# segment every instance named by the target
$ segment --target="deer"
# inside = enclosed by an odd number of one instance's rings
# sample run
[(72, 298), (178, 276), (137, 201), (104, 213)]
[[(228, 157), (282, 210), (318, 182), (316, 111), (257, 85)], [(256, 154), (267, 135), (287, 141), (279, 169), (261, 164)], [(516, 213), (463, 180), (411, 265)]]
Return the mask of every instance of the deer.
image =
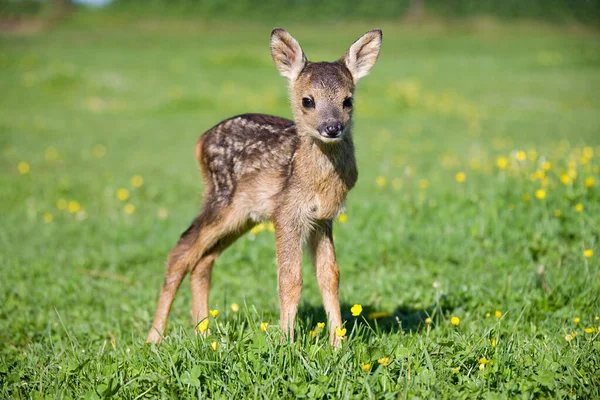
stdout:
[(209, 317), (208, 302), (211, 277), (214, 262), (223, 251), (259, 222), (271, 220), (275, 227), (276, 254), (281, 328), (285, 338), (294, 341), (294, 326), (302, 289), (302, 257), (305, 244), (312, 259), (327, 318), (330, 344), (336, 347), (341, 346), (341, 340), (336, 334), (336, 328), (343, 328), (338, 294), (340, 275), (335, 253), (332, 228), (333, 220), (344, 210), (347, 194), (355, 186), (358, 176), (352, 133), (353, 99), (357, 82), (370, 72), (379, 56), (383, 33), (379, 28), (367, 32), (352, 44), (340, 60), (332, 62), (310, 62), (296, 39), (283, 29), (275, 28), (270, 35), (271, 56), (281, 75), (287, 78), (293, 120), (262, 114), (244, 114), (223, 121), (199, 137), (194, 153), (201, 170), (204, 183), (204, 201), (202, 209), (168, 255), (165, 279), (161, 289), (153, 323), (145, 342), (159, 344), (163, 338), (171, 305), (183, 279), (189, 272), (192, 295), (192, 318), (196, 325)]

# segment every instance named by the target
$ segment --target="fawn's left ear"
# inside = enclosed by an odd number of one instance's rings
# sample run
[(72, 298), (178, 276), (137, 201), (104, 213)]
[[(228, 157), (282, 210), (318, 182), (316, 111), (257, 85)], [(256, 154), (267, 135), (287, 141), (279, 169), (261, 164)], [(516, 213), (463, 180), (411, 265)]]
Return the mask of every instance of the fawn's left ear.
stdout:
[(382, 31), (379, 29), (374, 29), (361, 36), (358, 40), (354, 42), (342, 58), (342, 60), (352, 75), (354, 82), (355, 83), (361, 78), (369, 73), (377, 60), (379, 55), (382, 42)]

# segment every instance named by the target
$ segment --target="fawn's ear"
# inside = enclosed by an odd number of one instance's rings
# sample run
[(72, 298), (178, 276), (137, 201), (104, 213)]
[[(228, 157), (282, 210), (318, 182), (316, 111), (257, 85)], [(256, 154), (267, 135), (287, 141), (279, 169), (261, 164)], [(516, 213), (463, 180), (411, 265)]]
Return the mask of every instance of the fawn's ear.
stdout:
[(379, 29), (375, 29), (366, 33), (353, 43), (346, 53), (342, 58), (342, 60), (352, 75), (355, 84), (359, 79), (368, 74), (375, 63), (379, 55), (382, 42), (382, 31)]
[(270, 42), (271, 54), (274, 61), (282, 76), (284, 76), (291, 80), (295, 80), (306, 64), (306, 58), (300, 45), (288, 32), (280, 28), (277, 28), (272, 31)]

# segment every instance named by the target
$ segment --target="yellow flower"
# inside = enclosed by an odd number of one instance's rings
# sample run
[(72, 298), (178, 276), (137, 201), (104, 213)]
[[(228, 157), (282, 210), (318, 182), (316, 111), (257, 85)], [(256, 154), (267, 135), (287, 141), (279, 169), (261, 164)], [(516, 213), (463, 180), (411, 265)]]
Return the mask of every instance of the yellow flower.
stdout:
[(580, 322), (580, 318), (579, 317), (575, 317), (573, 320), (574, 323), (577, 324)]
[(316, 336), (316, 331), (314, 330), (310, 330), (309, 333), (310, 336), (312, 337)]
[(586, 188), (590, 188), (590, 187), (594, 186), (595, 182), (595, 181), (594, 177), (588, 177), (587, 179), (586, 177), (585, 184), (584, 182)]
[(346, 328), (342, 328), (336, 327), (335, 332), (336, 336), (339, 337), (343, 337), (345, 336), (347, 331)]
[(214, 341), (212, 342), (211, 343), (211, 349), (212, 347), (213, 351), (217, 351), (219, 349), (220, 345), (221, 344), (215, 341)]
[(583, 156), (587, 158), (592, 158), (594, 154), (593, 148), (588, 146), (585, 146), (583, 150)]
[(429, 325), (432, 323), (432, 319), (429, 317), (428, 316), (425, 320), (425, 322), (428, 326)]
[(385, 367), (389, 365), (390, 359), (391, 358), (385, 357), (381, 358), (380, 358), (377, 360), (379, 364), (383, 365)]
[(144, 180), (142, 176), (140, 175), (134, 175), (131, 180), (132, 186), (136, 188), (137, 188), (141, 187), (144, 183)]
[(385, 186), (387, 182), (386, 178), (382, 176), (378, 176), (376, 179), (376, 184), (381, 187)]
[(491, 315), (489, 312), (485, 314), (485, 318), (489, 318)]
[(504, 157), (498, 157), (496, 163), (497, 167), (500, 169), (505, 169), (508, 165), (508, 160)]
[(567, 185), (571, 182), (571, 178), (566, 173), (562, 173), (560, 177), (561, 182), (565, 185)]
[(347, 216), (345, 213), (343, 213), (339, 215), (338, 220), (342, 224), (346, 222), (348, 217)]
[(426, 179), (421, 179), (419, 182), (419, 187), (422, 189), (427, 189), (429, 185), (429, 181)]
[(496, 310), (494, 314), (497, 319), (501, 318), (502, 314), (502, 312), (498, 310)]
[(359, 304), (354, 304), (352, 308), (351, 307), (351, 312), (354, 317), (356, 317), (360, 315), (363, 309), (361, 305)]
[(452, 374), (458, 374), (460, 371), (461, 367), (459, 366), (456, 367), (452, 369)]
[(490, 343), (492, 347), (496, 347), (497, 343), (497, 342), (496, 338), (491, 338), (490, 341)]
[(367, 363), (361, 362), (361, 368), (366, 372), (370, 371), (371, 367), (371, 363)]
[(319, 322), (318, 321), (317, 326), (319, 329), (323, 329), (325, 327), (325, 323), (323, 322)]
[(124, 212), (129, 215), (130, 215), (134, 213), (136, 208), (135, 207), (133, 204), (129, 203), (127, 203), (124, 207)]
[(97, 158), (103, 158), (106, 153), (106, 148), (105, 146), (100, 144), (97, 144), (93, 146), (92, 151), (93, 155)]
[(121, 189), (118, 189), (116, 194), (117, 198), (121, 201), (125, 201), (129, 199), (130, 198), (130, 194), (128, 190), (124, 188), (119, 188)]
[(261, 232), (265, 230), (266, 229), (266, 225), (263, 223), (259, 223), (259, 224), (253, 227), (250, 232), (255, 235), (256, 235)]
[(583, 211), (584, 208), (582, 204), (580, 203), (579, 203), (574, 206), (574, 210), (577, 212), (579, 212)]
[(198, 325), (198, 328), (197, 328), (199, 332), (203, 332), (207, 331), (209, 324), (209, 319), (207, 318), (203, 319)]
[(269, 323), (265, 322), (261, 322), (260, 327), (261, 332), (265, 333), (269, 326)]
[(46, 149), (45, 155), (45, 159), (48, 161), (53, 161), (57, 159), (58, 157), (58, 153), (55, 147), (50, 147)]
[(594, 321), (599, 321), (600, 320), (600, 316), (595, 316)]
[(71, 213), (77, 213), (79, 210), (80, 212), (81, 207), (80, 203), (76, 201), (69, 201), (67, 207), (68, 211)]
[(455, 177), (456, 181), (460, 183), (463, 183), (466, 179), (466, 174), (462, 172), (458, 172)]
[(219, 315), (219, 310), (215, 309), (216, 310), (210, 310), (209, 312), (212, 317), (215, 318)]
[(565, 340), (569, 342), (573, 340), (575, 338), (576, 334), (576, 332), (573, 332), (565, 336)]
[(546, 191), (542, 189), (538, 189), (537, 191), (536, 189), (535, 196), (536, 198), (541, 200), (545, 198), (546, 196)]
[(560, 217), (562, 213), (561, 214), (561, 210), (557, 209), (556, 209), (553, 211), (553, 215), (556, 217)]
[(236, 303), (232, 303), (230, 306), (232, 311), (234, 312), (238, 312), (240, 308), (240, 306)]
[(459, 317), (453, 316), (450, 320), (451, 324), (455, 326), (458, 326), (459, 325), (460, 321)]
[(275, 232), (275, 225), (271, 222), (270, 221), (267, 225), (267, 230), (270, 232)]
[(552, 165), (551, 162), (550, 162), (547, 161), (542, 164), (542, 168), (544, 171), (548, 171), (550, 170)]
[(524, 161), (526, 158), (526, 153), (523, 151), (521, 150), (516, 153), (516, 159), (520, 161)]
[(480, 362), (479, 369), (482, 370), (486, 368), (484, 367), (492, 361), (490, 360), (489, 360), (484, 357), (483, 357), (479, 359), (479, 364)]
[(593, 255), (593, 250), (591, 249), (585, 249), (583, 255), (584, 253), (584, 257), (589, 258), (591, 258)]
[(597, 328), (593, 327), (589, 327), (591, 328), (586, 328), (584, 329), (585, 333), (591, 334), (597, 332)]
[(29, 173), (30, 169), (30, 165), (26, 162), (24, 161), (20, 161), (17, 166), (18, 170), (21, 175), (25, 175), (25, 174)]
[(53, 220), (53, 215), (51, 213), (47, 212), (45, 212), (42, 217), (44, 222), (47, 223), (51, 223)]

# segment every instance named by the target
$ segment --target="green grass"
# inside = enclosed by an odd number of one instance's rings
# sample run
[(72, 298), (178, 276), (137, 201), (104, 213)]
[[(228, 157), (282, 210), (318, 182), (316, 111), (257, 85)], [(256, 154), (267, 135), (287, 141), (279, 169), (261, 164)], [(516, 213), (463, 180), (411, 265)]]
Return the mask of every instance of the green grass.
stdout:
[[(308, 334), (325, 317), (312, 267), (305, 260), (303, 293), (296, 343), (280, 342), (274, 239), (269, 230), (243, 237), (218, 260), (213, 273), (211, 308), (220, 310), (207, 340), (194, 335), (189, 316), (190, 292), (183, 284), (170, 316), (168, 337), (160, 347), (143, 345), (163, 279), (165, 256), (200, 208), (202, 187), (193, 154), (196, 138), (223, 118), (249, 111), (289, 116), (285, 83), (270, 60), (268, 41), (271, 25), (167, 19), (108, 19), (81, 14), (56, 30), (28, 37), (0, 36), (0, 303), (0, 396), (4, 398), (117, 397), (289, 398), (293, 397), (372, 398), (539, 398), (556, 397), (599, 398), (600, 336), (583, 330), (600, 326), (600, 95), (600, 39), (597, 33), (542, 25), (477, 23), (461, 25), (402, 26), (385, 22), (382, 56), (370, 76), (360, 83), (356, 101), (355, 132), (360, 179), (348, 198), (346, 223), (337, 222), (334, 230), (341, 273), (341, 299), (348, 336), (339, 352), (330, 349), (323, 333)], [(359, 36), (377, 23), (286, 25), (312, 60), (335, 59)], [(62, 201), (77, 201), (82, 209), (73, 213), (56, 207)], [(118, 188), (128, 188), (131, 198), (124, 203), (116, 198)], [(350, 306), (362, 303), (362, 317), (351, 317)], [(144, 177), (144, 185), (134, 189), (130, 179), (138, 174)], [(373, 311), (391, 314), (374, 322), (368, 318)], [(26, 175), (18, 172), (21, 161), (30, 166)], [(132, 215), (123, 210), (126, 202), (136, 207)], [(454, 179), (460, 171), (467, 175), (463, 184)], [(550, 170), (531, 177), (549, 161)], [(237, 314), (229, 307), (234, 301), (242, 306)], [(271, 323), (265, 334), (260, 331), (260, 322)], [(360, 363), (372, 363), (371, 372), (364, 372)], [(449, 321), (454, 315), (461, 319), (456, 328)], [(492, 361), (480, 370), (481, 357)], [(544, 200), (534, 194), (544, 186)], [(376, 360), (389, 357), (387, 367)]]

